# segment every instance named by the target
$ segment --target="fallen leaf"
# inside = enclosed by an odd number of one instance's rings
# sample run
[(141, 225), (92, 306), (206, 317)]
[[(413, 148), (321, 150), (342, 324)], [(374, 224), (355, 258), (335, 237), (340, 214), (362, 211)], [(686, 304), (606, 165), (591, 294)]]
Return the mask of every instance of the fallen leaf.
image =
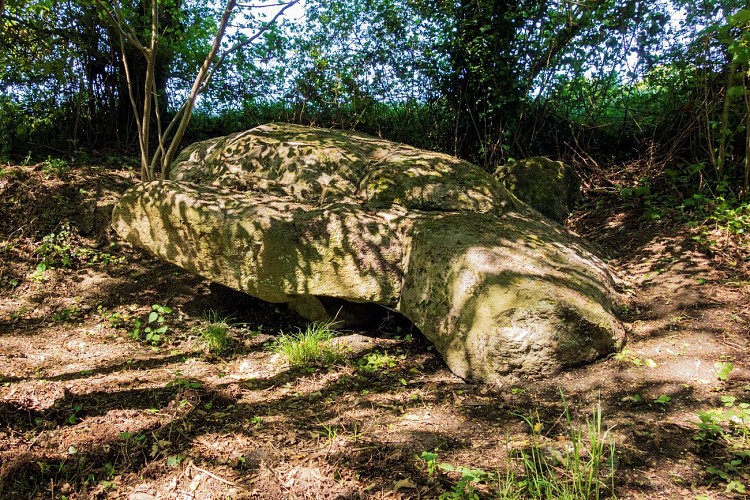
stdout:
[(410, 479), (406, 478), (395, 482), (394, 485), (394, 491), (398, 491), (400, 489), (416, 489), (417, 485), (412, 481)]

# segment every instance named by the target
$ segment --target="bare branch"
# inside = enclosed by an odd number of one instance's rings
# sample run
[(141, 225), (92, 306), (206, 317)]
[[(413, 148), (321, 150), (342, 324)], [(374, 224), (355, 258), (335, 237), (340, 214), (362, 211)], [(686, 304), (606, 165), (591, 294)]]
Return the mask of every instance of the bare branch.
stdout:
[(196, 97), (203, 86), (211, 65), (217, 54), (226, 30), (232, 12), (236, 6), (236, 0), (229, 0), (226, 6), (219, 25), (219, 29), (216, 35), (211, 49), (208, 55), (204, 61), (194, 82), (189, 95), (184, 105), (185, 108), (179, 121), (179, 125), (171, 142), (167, 152), (162, 159), (162, 178), (168, 178), (170, 164), (174, 156), (191, 117)]
[(124, 20), (117, 1), (113, 2), (111, 11), (108, 4), (101, 0), (95, 0), (95, 2), (106, 15), (112, 27), (119, 32), (121, 36), (125, 37), (130, 44), (140, 51), (146, 53), (148, 49), (141, 44), (136, 33), (132, 29)]
[(253, 42), (274, 25), (277, 19), (283, 15), (286, 10), (299, 2), (299, 0), (292, 0), (284, 5), (284, 7), (277, 12), (272, 19), (263, 25), (253, 36), (246, 40), (238, 43), (228, 49), (221, 55), (220, 60), (217, 65), (228, 55), (240, 49), (245, 47)]
[(269, 4), (239, 4), (238, 2), (237, 6), (241, 8), (260, 8), (279, 7), (286, 4), (286, 2), (277, 2), (279, 3)]
[(270, 21), (265, 24), (250, 38), (242, 42), (236, 44), (223, 52), (211, 69), (200, 91), (203, 92), (210, 81), (214, 74), (221, 65), (228, 55), (247, 46), (260, 37), (264, 33), (270, 29), (278, 18), (283, 15), (287, 9), (298, 3), (299, 0), (293, 0), (293, 1), (279, 5), (284, 5), (284, 7), (278, 11)]

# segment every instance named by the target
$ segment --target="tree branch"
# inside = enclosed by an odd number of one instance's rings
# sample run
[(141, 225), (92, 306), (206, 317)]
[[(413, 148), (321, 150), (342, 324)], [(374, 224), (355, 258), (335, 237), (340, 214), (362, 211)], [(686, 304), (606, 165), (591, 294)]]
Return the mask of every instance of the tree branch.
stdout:
[(277, 12), (272, 19), (265, 24), (251, 37), (247, 40), (238, 43), (228, 49), (221, 55), (220, 60), (217, 65), (228, 55), (250, 44), (258, 38), (272, 26), (278, 18), (282, 16), (286, 10), (299, 2), (299, 0), (292, 0), (284, 5), (284, 7)]
[(228, 55), (250, 44), (257, 39), (271, 27), (280, 16), (282, 16), (287, 9), (298, 3), (299, 0), (293, 0), (293, 1), (279, 5), (284, 5), (284, 7), (278, 11), (270, 21), (265, 24), (251, 37), (247, 40), (236, 44), (223, 52), (211, 69), (200, 90), (199, 93), (204, 91), (214, 74), (221, 65)]
[[(170, 165), (191, 117), (196, 98), (203, 85), (210, 67), (219, 49), (228, 24), (230, 16), (236, 5), (236, 0), (229, 0), (226, 6), (219, 25), (219, 29), (216, 35), (211, 49), (208, 55), (204, 61), (194, 82), (189, 95), (184, 105), (184, 111), (179, 121), (179, 125), (175, 134), (166, 153), (162, 159), (162, 178), (168, 178)], [(173, 121), (177, 120), (177, 115)], [(171, 122), (169, 128), (172, 128)]]
[(123, 36), (127, 39), (127, 41), (137, 49), (145, 54), (148, 49), (145, 48), (138, 39), (137, 34), (130, 28), (129, 24), (124, 21), (117, 1), (113, 2), (112, 6), (112, 10), (110, 10), (107, 4), (101, 0), (95, 0), (95, 2), (102, 10), (106, 15), (107, 19), (110, 21), (110, 25), (118, 31)]

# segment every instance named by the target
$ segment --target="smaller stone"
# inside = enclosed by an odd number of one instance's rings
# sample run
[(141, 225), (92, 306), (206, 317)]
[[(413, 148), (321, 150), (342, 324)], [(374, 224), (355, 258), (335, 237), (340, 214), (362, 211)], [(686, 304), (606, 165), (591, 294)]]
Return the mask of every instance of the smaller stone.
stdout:
[(531, 157), (498, 167), (494, 174), (495, 178), (506, 186), (508, 190), (521, 200), (551, 219), (557, 222), (563, 222), (581, 200), (580, 179), (573, 169), (562, 161), (554, 161), (544, 157)]
[(147, 493), (137, 491), (128, 496), (128, 500), (154, 500), (157, 498), (156, 497)]

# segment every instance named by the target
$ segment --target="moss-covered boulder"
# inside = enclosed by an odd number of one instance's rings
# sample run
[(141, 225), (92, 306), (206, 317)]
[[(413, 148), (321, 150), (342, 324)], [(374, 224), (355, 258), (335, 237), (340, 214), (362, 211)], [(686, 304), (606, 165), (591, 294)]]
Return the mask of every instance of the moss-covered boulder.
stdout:
[(408, 271), (404, 277), (399, 310), (417, 324), (434, 343), (454, 373), (467, 379), (497, 382), (522, 375), (553, 374), (561, 369), (592, 361), (619, 348), (624, 338), (624, 330), (613, 314), (615, 296), (606, 265), (594, 257), (564, 230), (545, 219), (511, 212), (499, 217), (489, 214), (458, 213), (444, 214), (419, 219), (413, 226)]
[(397, 310), (415, 323), (434, 343), (452, 371), (463, 378), (494, 383), (516, 376), (541, 376), (609, 354), (621, 345), (625, 333), (613, 313), (617, 296), (606, 265), (560, 227), (529, 209), (491, 176), (474, 165), (440, 153), (429, 152), (359, 134), (281, 124), (269, 124), (241, 133), (197, 143), (185, 149), (173, 166), (173, 180), (144, 183), (125, 193), (113, 212), (113, 226), (124, 239), (192, 272), (268, 301), (286, 302), (308, 318), (322, 319), (341, 301), (381, 304)]
[(141, 184), (127, 191), (116, 206), (113, 215), (113, 227), (128, 241), (155, 254), (163, 259), (218, 283), (271, 302), (295, 301), (300, 296), (330, 296), (348, 300), (395, 304), (400, 296), (402, 251), (399, 239), (382, 218), (362, 210), (359, 206), (344, 203), (315, 207), (269, 195), (240, 193), (215, 187), (175, 181), (158, 181)]
[(494, 175), (509, 191), (526, 203), (554, 221), (561, 222), (567, 218), (573, 209), (581, 201), (580, 184), (580, 178), (570, 166), (560, 161), (554, 161), (544, 157), (531, 157), (498, 167)]

